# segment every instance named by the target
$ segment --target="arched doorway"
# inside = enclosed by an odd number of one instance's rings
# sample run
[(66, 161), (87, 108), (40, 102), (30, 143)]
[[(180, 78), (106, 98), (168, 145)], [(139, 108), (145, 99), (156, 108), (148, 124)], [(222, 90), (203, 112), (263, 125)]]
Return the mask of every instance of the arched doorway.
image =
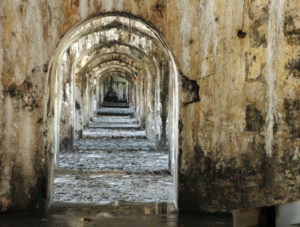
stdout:
[(102, 97), (106, 94), (103, 81), (108, 78), (118, 77), (127, 82), (125, 96), (128, 103), (134, 110), (134, 114), (139, 124), (145, 131), (147, 138), (155, 143), (156, 150), (168, 150), (169, 164), (169, 171), (173, 178), (174, 184), (174, 203), (177, 207), (177, 166), (178, 132), (178, 72), (173, 56), (168, 46), (157, 30), (153, 26), (134, 16), (121, 13), (107, 13), (89, 19), (77, 25), (68, 32), (60, 42), (56, 53), (51, 62), (52, 66), (49, 75), (45, 109), (48, 121), (50, 135), (53, 142), (52, 151), (47, 157), (49, 163), (55, 163), (49, 169), (48, 195), (50, 204), (53, 192), (53, 168), (57, 166), (60, 149), (72, 148), (74, 139), (80, 139), (85, 128), (97, 114), (99, 108), (103, 102)]

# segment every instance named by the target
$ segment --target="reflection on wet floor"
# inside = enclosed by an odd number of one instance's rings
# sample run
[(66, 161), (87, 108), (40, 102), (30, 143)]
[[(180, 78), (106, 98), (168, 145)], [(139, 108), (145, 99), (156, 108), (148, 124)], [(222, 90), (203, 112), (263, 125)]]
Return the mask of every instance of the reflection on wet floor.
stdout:
[(173, 227), (177, 226), (182, 227), (199, 227), (226, 227), (232, 226), (232, 215), (216, 214), (186, 214), (178, 215), (173, 206), (167, 203), (121, 203), (102, 205), (85, 204), (75, 203), (77, 204), (55, 202), (47, 216), (35, 217), (26, 215), (20, 216), (5, 215), (5, 214), (0, 215), (0, 226), (20, 226), (43, 227), (65, 226), (70, 227), (92, 226), (107, 227)]

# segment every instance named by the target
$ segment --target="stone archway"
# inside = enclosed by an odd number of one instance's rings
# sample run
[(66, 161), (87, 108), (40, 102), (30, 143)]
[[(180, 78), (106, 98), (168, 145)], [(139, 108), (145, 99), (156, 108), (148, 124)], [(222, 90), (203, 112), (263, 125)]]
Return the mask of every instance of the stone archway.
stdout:
[(107, 13), (87, 20), (77, 25), (66, 34), (58, 45), (57, 51), (51, 62), (51, 68), (49, 75), (47, 93), (45, 100), (45, 111), (49, 136), (49, 140), (53, 142), (50, 153), (47, 157), (49, 165), (48, 197), (50, 202), (52, 197), (53, 163), (57, 164), (57, 158), (61, 141), (70, 141), (79, 136), (82, 130), (94, 113), (93, 108), (94, 104), (93, 99), (97, 89), (96, 82), (101, 76), (105, 76), (117, 71), (136, 81), (136, 114), (138, 119), (145, 128), (148, 137), (156, 142), (157, 147), (167, 146), (169, 151), (169, 169), (173, 176), (176, 185), (174, 189), (177, 196), (177, 164), (178, 142), (178, 110), (179, 106), (178, 99), (179, 94), (178, 81), (178, 71), (171, 51), (162, 37), (154, 27), (140, 19), (133, 16), (121, 13)]

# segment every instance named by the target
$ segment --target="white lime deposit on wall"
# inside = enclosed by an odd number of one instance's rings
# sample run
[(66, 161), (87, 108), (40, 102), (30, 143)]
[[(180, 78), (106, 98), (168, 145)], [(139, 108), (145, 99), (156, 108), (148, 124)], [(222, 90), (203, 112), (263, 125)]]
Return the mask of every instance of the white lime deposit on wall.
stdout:
[(192, 29), (192, 24), (194, 12), (195, 10), (191, 4), (188, 4), (188, 2), (184, 0), (181, 0), (176, 2), (179, 15), (181, 17), (180, 26), (180, 32), (182, 39), (182, 53), (183, 67), (184, 73), (188, 73), (190, 70), (190, 48), (189, 43), (191, 35)]
[(113, 10), (114, 2), (113, 0), (104, 0), (102, 3), (102, 7), (104, 11), (108, 12)]
[(280, 60), (282, 42), (283, 38), (284, 12), (283, 8), (284, 0), (271, 0), (269, 7), (269, 9), (268, 36), (267, 34), (268, 45), (266, 51), (266, 58), (267, 72), (266, 76), (267, 92), (267, 104), (266, 108), (267, 113), (266, 120), (265, 145), (266, 151), (268, 156), (272, 156), (273, 136), (273, 129), (277, 116), (277, 106), (276, 83), (276, 66), (278, 63), (279, 58)]
[(202, 25), (199, 29), (201, 30), (201, 33), (200, 33), (203, 38), (202, 49), (202, 55), (201, 74), (201, 78), (205, 77), (207, 73), (208, 66), (207, 65), (207, 59), (209, 52), (209, 48), (212, 44), (213, 48), (213, 57), (216, 58), (217, 53), (218, 41), (217, 24), (215, 14), (215, 9), (216, 7), (215, 0), (205, 0), (207, 1), (203, 1), (199, 2), (198, 19), (199, 17), (198, 21), (201, 21)]
[(88, 15), (88, 0), (80, 0), (79, 7), (79, 11), (81, 19), (83, 19), (87, 17)]

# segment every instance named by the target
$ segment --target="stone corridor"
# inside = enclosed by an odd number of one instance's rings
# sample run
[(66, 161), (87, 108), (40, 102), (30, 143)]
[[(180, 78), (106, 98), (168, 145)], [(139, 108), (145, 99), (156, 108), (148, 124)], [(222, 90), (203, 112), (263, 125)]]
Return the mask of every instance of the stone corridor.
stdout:
[(168, 170), (168, 155), (167, 151), (159, 151), (155, 150), (155, 144), (146, 138), (145, 130), (142, 129), (134, 116), (133, 110), (128, 108), (101, 108), (98, 112), (98, 116), (92, 120), (82, 134), (82, 139), (74, 140), (74, 147), (72, 151), (68, 150), (61, 152), (59, 158), (59, 168), (55, 171), (54, 190), (54, 201), (67, 202), (90, 203), (97, 203), (142, 202), (174, 203), (175, 198), (174, 187), (173, 180)]
[(300, 51), (300, 0), (61, 0), (0, 0), (0, 226), (152, 226), (229, 226), (240, 227), (259, 226), (300, 226)]

